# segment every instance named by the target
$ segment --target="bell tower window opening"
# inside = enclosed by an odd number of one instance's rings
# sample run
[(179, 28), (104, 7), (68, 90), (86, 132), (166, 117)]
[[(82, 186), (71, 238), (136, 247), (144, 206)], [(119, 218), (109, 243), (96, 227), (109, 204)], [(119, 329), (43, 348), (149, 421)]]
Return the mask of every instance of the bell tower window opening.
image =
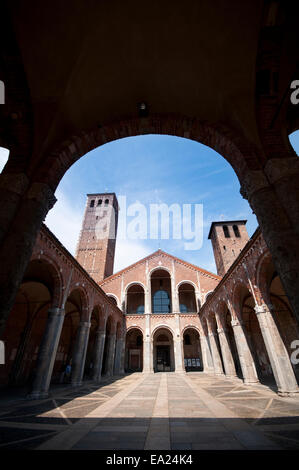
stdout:
[(225, 237), (226, 238), (230, 238), (230, 235), (229, 230), (227, 225), (223, 225), (223, 230)]

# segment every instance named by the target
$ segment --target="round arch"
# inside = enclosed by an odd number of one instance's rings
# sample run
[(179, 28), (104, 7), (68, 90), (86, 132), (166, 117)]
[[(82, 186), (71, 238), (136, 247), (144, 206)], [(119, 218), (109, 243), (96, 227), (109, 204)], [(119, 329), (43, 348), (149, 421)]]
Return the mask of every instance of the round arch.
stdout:
[(148, 274), (149, 279), (151, 278), (152, 274), (156, 271), (160, 270), (164, 270), (167, 271), (171, 278), (172, 278), (172, 273), (170, 269), (169, 268), (162, 265), (161, 266), (157, 266), (151, 269)]
[(154, 337), (157, 331), (162, 328), (163, 329), (164, 329), (168, 330), (173, 337), (174, 337), (174, 332), (169, 325), (165, 324), (160, 324), (156, 326), (152, 332), (151, 337), (153, 340), (154, 338)]
[(135, 329), (141, 331), (139, 332), (143, 334), (141, 335), (144, 335), (144, 331), (143, 331), (142, 327), (138, 326), (131, 326), (127, 329), (126, 330), (126, 334), (132, 330), (134, 330)]
[(144, 285), (140, 282), (132, 282), (128, 284), (125, 290), (125, 305), (127, 314), (143, 314), (145, 311), (145, 289)]
[(170, 372), (175, 370), (174, 344), (174, 334), (170, 328), (167, 326), (158, 325), (152, 333), (153, 343), (153, 370), (156, 372)]
[(211, 293), (212, 295), (214, 291), (212, 290), (210, 291), (208, 291), (205, 295), (204, 302), (208, 301), (207, 300), (211, 295)]
[(59, 267), (55, 260), (54, 260), (49, 256), (44, 253), (42, 254), (37, 254), (32, 256), (25, 272), (24, 278), (28, 277), (28, 272), (32, 263), (43, 263), (48, 270), (53, 280), (52, 299), (52, 305), (56, 307), (61, 307), (63, 298), (63, 288), (62, 288), (64, 284), (62, 275)]
[(173, 309), (172, 277), (172, 274), (169, 269), (159, 266), (151, 270), (149, 280), (150, 278), (151, 302), (151, 310), (153, 314), (159, 313), (163, 314), (172, 313)]
[(142, 287), (144, 290), (144, 291), (146, 290), (145, 286), (142, 282), (138, 281), (133, 281), (129, 283), (128, 283), (126, 287), (125, 288), (125, 292), (126, 294), (128, 290), (131, 286), (135, 285), (138, 285)]
[(199, 290), (198, 289), (197, 285), (192, 281), (190, 280), (183, 280), (179, 282), (176, 286), (176, 290), (178, 293), (178, 290), (180, 286), (180, 285), (185, 284), (189, 284), (193, 286), (195, 291)]
[(202, 335), (202, 332), (198, 326), (192, 324), (188, 324), (188, 325), (184, 327), (182, 331), (182, 335), (184, 335), (184, 333), (185, 333), (187, 329), (194, 329), (199, 333), (197, 334)]
[(111, 293), (106, 293), (106, 296), (110, 298), (115, 300), (117, 306), (119, 306), (119, 302), (118, 298), (115, 294)]
[(69, 167), (85, 154), (102, 145), (117, 139), (122, 138), (148, 134), (168, 135), (186, 138), (203, 144), (213, 149), (225, 158), (230, 164), (236, 173), (239, 180), (245, 174), (247, 169), (260, 169), (257, 149), (246, 141), (244, 136), (219, 123), (213, 124), (196, 119), (177, 114), (159, 114), (152, 115), (148, 118), (130, 118), (115, 121), (88, 131), (84, 130), (76, 135), (69, 136), (49, 154), (45, 161), (45, 165), (37, 169), (35, 176), (55, 189)]
[(143, 348), (144, 334), (141, 328), (137, 326), (132, 326), (126, 331), (125, 342), (126, 340), (125, 349), (125, 372), (141, 372), (143, 369)]
[(190, 313), (188, 312), (196, 313), (198, 310), (196, 295), (196, 288), (195, 288), (193, 283), (188, 281), (184, 282), (182, 282), (178, 285), (177, 290), (178, 297), (179, 301), (179, 309), (180, 313)]
[(186, 372), (203, 371), (203, 363), (201, 346), (200, 341), (200, 331), (196, 326), (192, 325), (187, 325), (182, 332), (183, 340), (184, 364), (185, 370)]

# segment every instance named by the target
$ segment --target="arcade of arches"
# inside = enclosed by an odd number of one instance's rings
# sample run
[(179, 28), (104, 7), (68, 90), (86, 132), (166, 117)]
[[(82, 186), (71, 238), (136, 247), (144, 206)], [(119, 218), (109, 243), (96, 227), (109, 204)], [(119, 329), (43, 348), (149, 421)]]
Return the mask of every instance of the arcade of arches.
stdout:
[[(148, 373), (161, 367), (183, 372), (186, 367), (201, 367), (206, 372), (242, 378), (247, 384), (274, 380), (280, 394), (297, 393), (298, 364), (291, 360), (293, 342), (298, 336), (299, 312), (299, 161), (288, 141), (288, 135), (299, 127), (298, 108), (290, 100), (290, 84), (298, 72), (298, 2), (265, 0), (233, 1), (229, 9), (226, 1), (218, 1), (216, 14), (213, 2), (202, 0), (151, 2), (147, 16), (140, 12), (140, 1), (118, 2), (104, 9), (101, 2), (93, 2), (93, 9), (79, 0), (71, 11), (62, 1), (30, 2), (21, 0), (13, 7), (9, 1), (3, 1), (0, 64), (6, 95), (5, 105), (1, 105), (0, 145), (10, 149), (9, 159), (0, 176), (0, 337), (6, 345), (6, 364), (0, 366), (1, 382), (15, 384), (31, 382), (34, 396), (45, 395), (52, 381), (68, 381), (77, 386), (86, 377), (99, 381), (102, 374), (122, 373), (124, 368), (139, 367)], [(247, 244), (222, 278), (160, 251), (122, 272), (108, 277), (98, 285), (42, 224), (56, 200), (54, 193), (63, 176), (75, 161), (96, 147), (119, 138), (143, 134), (166, 134), (189, 138), (207, 145), (221, 154), (231, 165), (239, 178), (242, 196), (247, 199), (258, 220), (260, 229)], [(125, 333), (130, 327), (142, 331), (142, 354), (127, 355), (125, 350), (141, 350)], [(193, 333), (182, 333), (193, 328)]]
[(1, 385), (28, 386), (33, 399), (46, 396), (51, 384), (81, 385), (84, 380), (101, 381), (101, 377), (134, 372), (181, 372), (198, 371), (243, 381), (247, 384), (261, 383), (275, 387), (280, 395), (292, 395), (298, 393), (299, 365), (292, 359), (293, 345), (299, 337), (298, 324), (259, 228), (245, 246), (234, 263), (222, 278), (160, 250), (121, 271), (106, 278), (98, 286), (44, 225), (39, 236), (7, 322), (3, 337), (6, 347), (6, 364), (1, 367)]

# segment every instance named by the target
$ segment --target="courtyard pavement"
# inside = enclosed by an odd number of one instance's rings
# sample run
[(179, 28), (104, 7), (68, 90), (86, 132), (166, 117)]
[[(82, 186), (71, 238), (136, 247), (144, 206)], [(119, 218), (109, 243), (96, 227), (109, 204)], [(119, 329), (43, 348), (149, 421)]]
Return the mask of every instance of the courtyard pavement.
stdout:
[(99, 385), (88, 383), (77, 389), (69, 387), (57, 387), (52, 390), (50, 398), (42, 400), (26, 400), (19, 397), (2, 399), (0, 403), (0, 450), (9, 449), (27, 449), (64, 450), (69, 449), (146, 450), (212, 450), (242, 450), (246, 449), (259, 450), (299, 449), (299, 398), (283, 398), (264, 385), (246, 386), (239, 379), (231, 380), (199, 372), (186, 374), (170, 373), (144, 374), (139, 373), (106, 379)]

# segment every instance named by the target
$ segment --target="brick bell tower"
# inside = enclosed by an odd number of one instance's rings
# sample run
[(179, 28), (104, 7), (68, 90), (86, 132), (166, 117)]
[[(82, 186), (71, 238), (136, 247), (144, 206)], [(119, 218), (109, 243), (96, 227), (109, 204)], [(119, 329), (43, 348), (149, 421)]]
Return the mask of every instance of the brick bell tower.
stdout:
[(115, 193), (99, 193), (95, 194), (87, 194), (87, 201), (83, 221), (76, 252), (76, 258), (93, 279), (98, 283), (113, 273), (118, 216), (119, 207)]
[(229, 268), (238, 256), (248, 241), (249, 237), (247, 232), (246, 225), (247, 220), (238, 220), (234, 221), (226, 221), (212, 222), (208, 238), (211, 239), (217, 270), (217, 274), (221, 276), (225, 275)]

